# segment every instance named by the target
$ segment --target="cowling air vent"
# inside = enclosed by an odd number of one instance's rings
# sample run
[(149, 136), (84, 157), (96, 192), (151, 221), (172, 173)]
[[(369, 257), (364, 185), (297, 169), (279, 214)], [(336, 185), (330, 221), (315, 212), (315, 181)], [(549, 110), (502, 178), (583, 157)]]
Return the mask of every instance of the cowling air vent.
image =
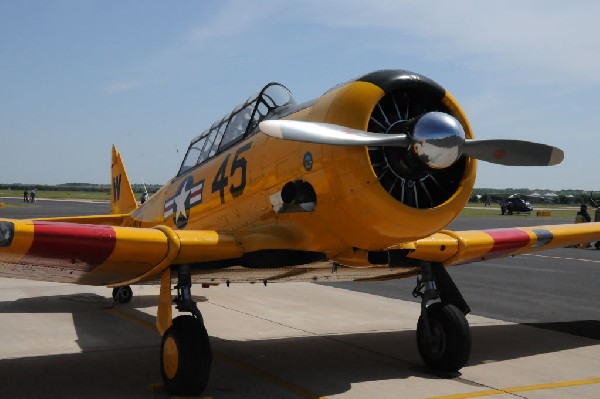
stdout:
[[(403, 204), (415, 208), (433, 208), (447, 201), (457, 191), (465, 170), (465, 157), (461, 156), (452, 166), (442, 169), (433, 169), (422, 163), (411, 148), (391, 147), (369, 147), (370, 161), (380, 183), (389, 194)], [(410, 88), (397, 90), (387, 93), (376, 105), (371, 115), (367, 131), (381, 133), (407, 133), (407, 123), (401, 123), (429, 112), (436, 111), (452, 114), (449, 110), (441, 101), (438, 94), (433, 93), (428, 89)]]

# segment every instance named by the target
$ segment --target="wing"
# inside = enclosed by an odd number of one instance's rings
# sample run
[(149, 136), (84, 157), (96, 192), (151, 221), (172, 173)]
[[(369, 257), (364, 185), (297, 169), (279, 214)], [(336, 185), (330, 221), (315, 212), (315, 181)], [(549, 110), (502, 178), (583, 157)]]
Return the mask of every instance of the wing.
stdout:
[(589, 223), (569, 224), (516, 228), (510, 228), (464, 231), (450, 231), (444, 230), (429, 237), (413, 242), (400, 245), (396, 248), (410, 251), (408, 257), (425, 261), (439, 262), (447, 266), (508, 256), (561, 247), (600, 239), (600, 222), (598, 223)]
[(181, 264), (239, 258), (242, 253), (233, 236), (220, 234), (214, 231), (191, 231), (173, 230), (165, 226), (157, 226), (153, 228), (137, 228), (32, 220), (14, 220), (0, 219), (0, 276), (94, 285), (132, 284), (155, 277), (171, 264)]

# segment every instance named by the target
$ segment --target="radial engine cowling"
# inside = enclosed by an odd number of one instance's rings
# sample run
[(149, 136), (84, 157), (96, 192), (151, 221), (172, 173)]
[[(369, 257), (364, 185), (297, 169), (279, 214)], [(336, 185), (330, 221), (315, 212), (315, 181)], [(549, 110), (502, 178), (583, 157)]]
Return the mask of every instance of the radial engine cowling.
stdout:
[[(392, 134), (406, 134), (412, 139), (409, 146), (388, 146), (354, 147), (350, 153), (345, 147), (332, 146), (328, 170), (336, 171), (330, 175), (331, 190), (340, 194), (332, 204), (320, 203), (320, 209), (340, 236), (357, 248), (368, 249), (382, 249), (382, 244), (392, 246), (401, 242), (425, 237), (442, 229), (455, 219), (468, 200), (474, 184), (476, 160), (462, 155), (461, 147), (464, 140), (472, 138), (471, 130), (465, 115), (451, 95), (435, 82), (420, 75), (400, 70), (388, 70), (371, 73), (327, 93), (314, 105), (311, 113), (317, 117), (324, 114), (323, 122), (375, 133)], [(342, 209), (349, 225), (340, 225)], [(441, 128), (427, 126), (431, 121), (434, 125), (441, 122)]]

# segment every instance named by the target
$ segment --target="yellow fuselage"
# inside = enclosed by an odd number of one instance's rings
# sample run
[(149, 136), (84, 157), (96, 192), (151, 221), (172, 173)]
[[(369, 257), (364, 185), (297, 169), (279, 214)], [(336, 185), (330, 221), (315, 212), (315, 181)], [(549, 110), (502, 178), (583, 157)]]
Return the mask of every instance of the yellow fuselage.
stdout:
[[(459, 213), (467, 202), (475, 180), (475, 160), (467, 159), (465, 173), (457, 191), (444, 203), (433, 208), (419, 209), (403, 205), (391, 196), (380, 184), (371, 164), (366, 147), (344, 147), (286, 141), (255, 133), (224, 152), (171, 181), (125, 221), (125, 225), (146, 227), (161, 224), (177, 229), (174, 218), (185, 216), (165, 213), (165, 203), (177, 195), (183, 182), (192, 177), (194, 186), (203, 181), (201, 189), (201, 202), (187, 209), (185, 230), (213, 230), (234, 235), (244, 252), (280, 249), (311, 251), (326, 253), (328, 259), (338, 260), (342, 263), (359, 266), (364, 260), (363, 252), (389, 249), (401, 243), (429, 236), (447, 226)], [(284, 117), (286, 119), (324, 122), (366, 130), (372, 110), (385, 93), (381, 88), (371, 83), (359, 81), (340, 86), (324, 95), (310, 105)], [(276, 203), (283, 186), (287, 183), (300, 180), (310, 183), (316, 194), (316, 205), (313, 212), (276, 213)], [(473, 137), (466, 117), (452, 97), (447, 92), (442, 101), (462, 124), (468, 137)], [(304, 163), (308, 155), (311, 161), (310, 168)], [(244, 184), (243, 192), (235, 190)]]

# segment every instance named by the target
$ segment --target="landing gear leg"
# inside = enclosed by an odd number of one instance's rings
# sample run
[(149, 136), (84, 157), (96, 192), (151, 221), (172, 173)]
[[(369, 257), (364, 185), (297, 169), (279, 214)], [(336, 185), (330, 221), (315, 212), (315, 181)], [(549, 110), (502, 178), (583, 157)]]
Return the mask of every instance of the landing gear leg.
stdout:
[[(468, 323), (464, 315), (470, 310), (442, 264), (423, 263), (421, 267), (421, 275), (417, 281), (417, 285), (413, 292), (414, 297), (421, 297), (421, 313), (417, 326), (417, 344), (420, 355), (427, 366), (435, 370), (447, 372), (455, 372), (461, 369), (468, 360), (471, 348), (471, 337)], [(440, 298), (442, 302), (436, 302), (428, 306), (428, 302)]]
[[(173, 319), (172, 323), (164, 332), (161, 347), (161, 374), (166, 390), (173, 395), (200, 395), (204, 390), (207, 384), (210, 372), (212, 360), (212, 353), (209, 338), (200, 312), (191, 295), (191, 278), (189, 266), (185, 265), (177, 267), (178, 279), (177, 289), (176, 308), (181, 312), (191, 312), (192, 315), (179, 316)], [(170, 300), (170, 272), (167, 279), (163, 278), (162, 284), (169, 284), (168, 296)], [(161, 286), (161, 296), (166, 291)]]

